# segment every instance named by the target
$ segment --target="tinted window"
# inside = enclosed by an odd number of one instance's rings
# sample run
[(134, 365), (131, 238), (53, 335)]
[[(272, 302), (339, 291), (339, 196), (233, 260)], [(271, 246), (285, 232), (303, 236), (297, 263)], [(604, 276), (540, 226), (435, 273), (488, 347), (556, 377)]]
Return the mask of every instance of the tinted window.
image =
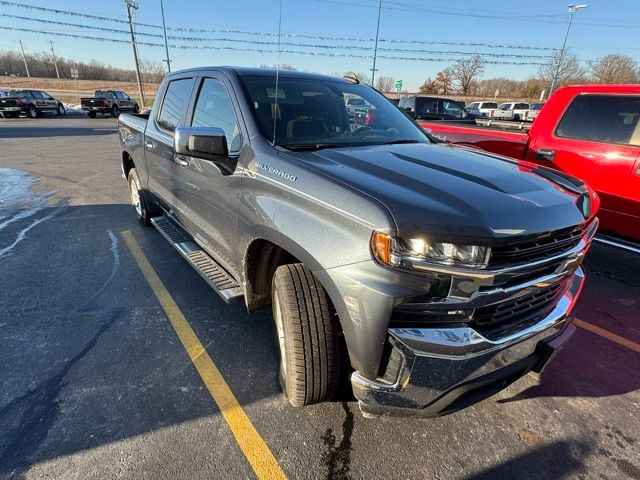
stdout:
[(476, 109), (480, 107), (480, 104), (476, 102), (469, 104), (467, 108), (470, 109)]
[(497, 103), (493, 102), (483, 102), (481, 108), (494, 109), (498, 107)]
[(534, 103), (530, 105), (530, 109), (533, 110), (540, 110), (544, 104), (545, 103)]
[[(369, 86), (329, 80), (281, 77), (276, 90), (274, 77), (241, 77), (248, 93), (255, 118), (266, 138), (272, 142), (275, 133), (275, 143), (286, 148), (311, 150), (319, 148), (336, 148), (344, 146), (377, 145), (398, 142), (429, 143), (428, 138), (421, 129), (383, 96)], [(368, 107), (366, 112), (349, 111), (346, 104), (347, 98), (361, 98)]]
[(121, 92), (115, 92), (116, 94), (116, 98), (120, 100), (124, 100), (126, 99), (125, 95)]
[(582, 95), (574, 99), (562, 118), (556, 130), (556, 136), (580, 139), (609, 143), (640, 145), (640, 96), (588, 95)]
[(524, 103), (517, 103), (514, 108), (517, 109), (528, 109), (528, 104)]
[(197, 100), (191, 125), (195, 127), (217, 127), (224, 131), (227, 141), (228, 148), (230, 152), (235, 152), (239, 151), (242, 145), (242, 139), (236, 115), (229, 95), (224, 85), (219, 80), (208, 78), (203, 81)]
[(447, 100), (440, 101), (441, 109), (440, 113), (458, 118), (462, 118), (464, 110), (462, 106), (458, 103), (453, 101)]
[(37, 99), (44, 99), (49, 98), (41, 92), (39, 91), (34, 91), (36, 90), (32, 91), (33, 96)]
[(193, 83), (193, 78), (189, 78), (171, 81), (168, 85), (157, 120), (158, 125), (163, 128), (170, 131), (174, 131), (181, 119), (188, 103), (192, 89)]
[(437, 114), (438, 112), (437, 99), (431, 98), (417, 98), (416, 113), (431, 114)]

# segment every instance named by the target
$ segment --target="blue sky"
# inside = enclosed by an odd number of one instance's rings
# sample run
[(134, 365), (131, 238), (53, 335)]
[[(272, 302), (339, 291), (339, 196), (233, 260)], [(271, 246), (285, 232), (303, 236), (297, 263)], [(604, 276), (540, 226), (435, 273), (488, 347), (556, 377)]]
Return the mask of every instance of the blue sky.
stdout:
[[(418, 49), (442, 51), (544, 55), (549, 54), (542, 47), (560, 47), (565, 29), (567, 1), (543, 0), (524, 2), (493, 0), (472, 1), (384, 0), (379, 38), (398, 40), (445, 41), (460, 43), (506, 44), (537, 47), (531, 50), (509, 50), (492, 47), (475, 47), (460, 45), (427, 45), (382, 42), (380, 48)], [(625, 53), (640, 61), (640, 45), (637, 40), (640, 33), (640, 0), (587, 0), (590, 6), (576, 14), (568, 43), (569, 47), (583, 62), (608, 53)], [(288, 33), (348, 37), (371, 38), (375, 34), (378, 0), (283, 0), (282, 31)], [(167, 25), (172, 27), (233, 29), (275, 34), (278, 28), (278, 0), (246, 0), (224, 1), (190, 0), (164, 0)], [(85, 61), (93, 59), (123, 67), (132, 67), (131, 47), (126, 44), (115, 44), (30, 33), (0, 30), (0, 50), (15, 49), (20, 38), (28, 51), (49, 50), (48, 40), (52, 39), (58, 55)], [(195, 66), (223, 64), (250, 66), (276, 63), (275, 46), (263, 45), (267, 53), (215, 50), (170, 50), (173, 69)], [(428, 77), (449, 65), (451, 61), (433, 60), (413, 61), (393, 59), (378, 59), (378, 74), (404, 80), (405, 88), (413, 90)], [(371, 59), (328, 57), (282, 53), (281, 61), (305, 70), (328, 73), (350, 70), (370, 73)], [(126, 18), (123, 0), (13, 0), (26, 4), (122, 19)], [(64, 15), (56, 15), (0, 4), (0, 13), (124, 30), (124, 25)], [(0, 25), (65, 33), (126, 39), (125, 35), (93, 32), (69, 26), (51, 25), (0, 17)], [(499, 76), (523, 79), (535, 73), (539, 67), (531, 65), (486, 65), (485, 78)], [(346, 48), (330, 50), (315, 48), (311, 50), (370, 55), (372, 50), (353, 50), (345, 47), (373, 47), (370, 43), (287, 38), (287, 42), (341, 45)], [(160, 0), (139, 0), (138, 22), (160, 24)], [(205, 37), (274, 42), (274, 37), (211, 33), (199, 35)], [(159, 60), (164, 59), (164, 48), (141, 46), (141, 58)], [(386, 52), (380, 54), (395, 57), (417, 55), (404, 52)], [(250, 43), (217, 43), (240, 48), (251, 48)], [(545, 61), (509, 58), (512, 62), (534, 62)], [(458, 54), (445, 54), (436, 58), (460, 58)], [(156, 30), (141, 29), (140, 32), (161, 33)], [(195, 34), (173, 32), (169, 34), (196, 36)], [(282, 46), (283, 49), (301, 49), (294, 46)], [(146, 38), (151, 43), (160, 39)]]

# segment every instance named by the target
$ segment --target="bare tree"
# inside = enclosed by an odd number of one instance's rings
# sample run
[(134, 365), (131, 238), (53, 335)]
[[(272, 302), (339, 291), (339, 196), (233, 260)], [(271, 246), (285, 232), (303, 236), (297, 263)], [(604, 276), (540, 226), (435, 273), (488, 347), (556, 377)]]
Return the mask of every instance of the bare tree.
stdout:
[(438, 92), (438, 83), (430, 77), (419, 87), (419, 93), (428, 94), (437, 94)]
[(618, 83), (619, 84), (625, 84), (634, 83), (640, 81), (640, 73), (637, 69), (634, 60), (630, 57), (626, 55), (614, 54), (610, 54), (588, 63), (591, 75), (597, 83), (608, 84)]
[(450, 68), (447, 68), (442, 71), (437, 73), (435, 80), (436, 91), (435, 93), (443, 94), (447, 94), (451, 91), (452, 87), (452, 76)]
[(465, 59), (458, 60), (451, 68), (451, 77), (453, 84), (463, 95), (467, 95), (470, 91), (474, 83), (477, 83), (484, 73), (484, 67), (485, 63), (482, 57), (475, 55)]
[(393, 78), (389, 76), (381, 76), (377, 78), (375, 87), (378, 91), (383, 92), (391, 92), (395, 90), (395, 82)]
[(545, 83), (545, 88), (549, 88), (551, 84), (558, 64), (560, 64), (556, 86), (559, 87), (571, 84), (582, 83), (586, 82), (586, 74), (585, 70), (580, 64), (575, 55), (566, 50), (561, 58), (559, 51), (550, 62), (540, 67), (539, 72), (539, 76)]

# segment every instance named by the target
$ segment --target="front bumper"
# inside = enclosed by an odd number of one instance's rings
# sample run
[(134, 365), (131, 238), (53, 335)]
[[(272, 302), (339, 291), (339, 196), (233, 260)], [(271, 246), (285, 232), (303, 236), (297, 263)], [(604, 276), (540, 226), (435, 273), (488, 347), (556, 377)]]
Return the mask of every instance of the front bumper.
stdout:
[(356, 372), (352, 375), (353, 390), (363, 412), (378, 415), (385, 414), (433, 417), (448, 414), (478, 402), (498, 392), (530, 371), (540, 372), (553, 356), (564, 344), (576, 329), (570, 323), (571, 315), (584, 283), (584, 272), (578, 267), (567, 281), (565, 292), (550, 313), (536, 323), (510, 335), (496, 339), (489, 339), (469, 326), (422, 328), (392, 328), (388, 330), (390, 343), (396, 354), (397, 374), (392, 382), (368, 379)]

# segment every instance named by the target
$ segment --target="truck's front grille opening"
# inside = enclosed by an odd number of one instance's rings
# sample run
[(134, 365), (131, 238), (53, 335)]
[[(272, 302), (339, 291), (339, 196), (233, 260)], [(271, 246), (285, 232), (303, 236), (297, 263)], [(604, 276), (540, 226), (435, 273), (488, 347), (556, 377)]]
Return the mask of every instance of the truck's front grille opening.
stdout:
[(405, 303), (395, 308), (391, 316), (390, 328), (433, 328), (447, 325), (451, 326), (467, 324), (490, 339), (504, 335), (507, 331), (525, 327), (528, 322), (535, 323), (550, 312), (554, 308), (557, 298), (563, 290), (564, 282), (560, 282), (546, 288), (538, 290), (531, 294), (522, 296), (515, 299), (478, 308), (474, 310), (441, 310), (429, 309), (429, 304), (421, 304)]
[(495, 247), (492, 251), (490, 261), (490, 267), (499, 267), (510, 266), (543, 259), (566, 252), (578, 244), (583, 234), (584, 230), (584, 226), (575, 226), (539, 235), (534, 238), (529, 238), (520, 242), (514, 243), (508, 245)]

